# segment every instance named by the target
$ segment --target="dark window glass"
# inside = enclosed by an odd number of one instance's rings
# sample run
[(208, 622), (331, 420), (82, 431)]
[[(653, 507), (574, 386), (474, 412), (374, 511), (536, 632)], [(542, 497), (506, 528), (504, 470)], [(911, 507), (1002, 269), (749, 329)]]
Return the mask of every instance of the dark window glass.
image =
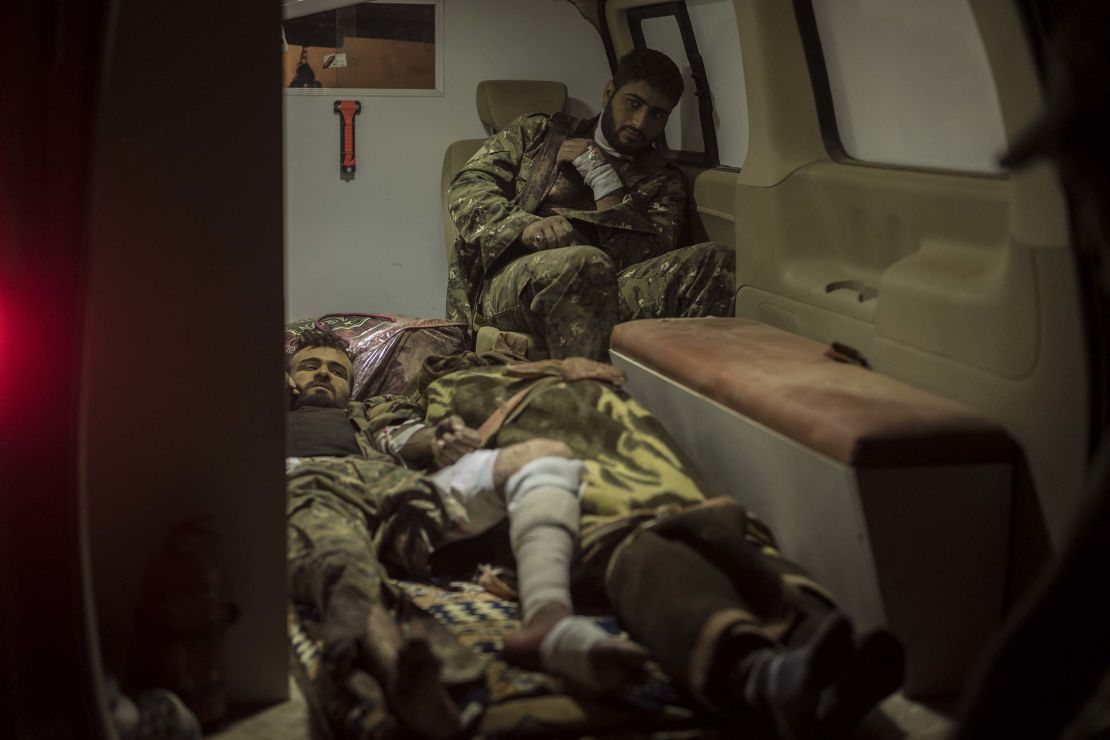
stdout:
[(285, 20), (283, 27), (288, 50), (283, 53), (283, 85), (299, 88), (436, 89), (435, 5), (415, 3), (376, 3), (364, 3)]

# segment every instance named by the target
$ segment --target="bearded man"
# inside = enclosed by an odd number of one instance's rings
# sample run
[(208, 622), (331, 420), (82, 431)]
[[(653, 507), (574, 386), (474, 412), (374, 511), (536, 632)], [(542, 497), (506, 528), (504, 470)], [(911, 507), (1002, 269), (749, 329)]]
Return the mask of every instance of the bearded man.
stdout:
[[(405, 398), (378, 396), (363, 402), (350, 399), (354, 371), (343, 340), (329, 331), (308, 330), (299, 338), (287, 361), (289, 399), (287, 459), (289, 593), (297, 605), (313, 607), (321, 619), (325, 661), (333, 684), (358, 686), (357, 696), (373, 705), (386, 705), (409, 730), (422, 737), (449, 738), (459, 733), (459, 714), (443, 686), (476, 680), (484, 665), (431, 618), (421, 614), (387, 577), (385, 565), (411, 577), (427, 577), (432, 550), (486, 532), (504, 518), (517, 569), (523, 629), (504, 639), (503, 654), (507, 661), (560, 675), (594, 691), (614, 687), (643, 663), (647, 653), (632, 642), (615, 639), (592, 620), (574, 616), (570, 588), (570, 562), (578, 533), (582, 463), (562, 441), (539, 437), (493, 449), (480, 449), (479, 434), (454, 415), (426, 427), (423, 409)], [(382, 712), (380, 734), (389, 736), (389, 717)]]
[(664, 53), (638, 48), (622, 57), (613, 79), (604, 86), (602, 116), (583, 122), (562, 114), (522, 116), (488, 140), (456, 176), (448, 192), (448, 207), (459, 233), (449, 263), (447, 318), (541, 336), (552, 358), (579, 356), (605, 361), (613, 324), (643, 318), (732, 315), (735, 274), (733, 250), (721, 244), (707, 243), (676, 249), (686, 202), (684, 175), (653, 148), (684, 88), (681, 72)]

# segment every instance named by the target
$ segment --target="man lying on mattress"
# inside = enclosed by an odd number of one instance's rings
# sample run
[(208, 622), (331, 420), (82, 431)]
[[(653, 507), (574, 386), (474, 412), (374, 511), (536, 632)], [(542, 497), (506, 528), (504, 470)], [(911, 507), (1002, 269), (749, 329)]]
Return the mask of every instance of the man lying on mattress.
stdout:
[(459, 355), (427, 363), (419, 396), (349, 401), (353, 370), (342, 340), (328, 332), (308, 331), (289, 356), (289, 574), (292, 599), (315, 608), (323, 620), (324, 653), (329, 675), (358, 675), (360, 685), (376, 687), (400, 722), (422, 735), (445, 738), (459, 732), (458, 715), (442, 683), (476, 677), (475, 664), (431, 619), (409, 619), (414, 609), (384, 573), (387, 566), (412, 578), (426, 577), (433, 550), (487, 530), (507, 517), (524, 627), (504, 640), (503, 657), (510, 663), (559, 675), (586, 691), (606, 692), (637, 674), (647, 653), (638, 644), (612, 637), (590, 620), (573, 616), (570, 570), (593, 576), (626, 630), (705, 706), (728, 719), (758, 724), (780, 737), (834, 737), (848, 730), (901, 680), (901, 648), (889, 633), (877, 632), (858, 639), (822, 589), (775, 553), (769, 533), (740, 507), (725, 499), (705, 500), (704, 486), (656, 420), (620, 391), (620, 371), (582, 358), (511, 364), (491, 356)]

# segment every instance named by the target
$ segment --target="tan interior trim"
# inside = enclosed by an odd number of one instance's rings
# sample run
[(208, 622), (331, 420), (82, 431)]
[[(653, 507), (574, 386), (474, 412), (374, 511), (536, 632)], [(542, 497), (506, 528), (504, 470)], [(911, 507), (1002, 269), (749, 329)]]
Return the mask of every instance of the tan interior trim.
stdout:
[[(1027, 36), (1015, 1), (1001, 2), (997, 0), (971, 0), (970, 5), (978, 26), (996, 86), (1003, 124), (1007, 139), (1011, 141), (1033, 121), (1043, 108), (1043, 94), (1034, 62), (1026, 41)], [(1012, 175), (1012, 212), (1009, 232), (1016, 239), (1028, 245), (1067, 247), (1069, 236), (1066, 202), (1054, 172), (1048, 164), (1041, 164)]]
[(557, 81), (527, 80), (485, 80), (478, 83), (476, 91), (476, 101), (479, 117), (491, 134), (501, 131), (519, 116), (534, 113), (543, 113), (550, 114), (564, 110), (568, 93), (565, 83)]
[(614, 51), (617, 59), (634, 47), (629, 25), (627, 19), (627, 11), (632, 8), (662, 4), (661, 0), (610, 0), (605, 7), (606, 20)]
[(830, 158), (824, 146), (807, 63), (792, 3), (782, 0), (734, 0), (748, 99), (749, 145), (739, 182), (744, 185), (767, 187), (782, 181), (793, 171), (809, 163)]
[(732, 214), (706, 207), (699, 206), (696, 210), (699, 214), (706, 215), (721, 219), (735, 224), (735, 218)]

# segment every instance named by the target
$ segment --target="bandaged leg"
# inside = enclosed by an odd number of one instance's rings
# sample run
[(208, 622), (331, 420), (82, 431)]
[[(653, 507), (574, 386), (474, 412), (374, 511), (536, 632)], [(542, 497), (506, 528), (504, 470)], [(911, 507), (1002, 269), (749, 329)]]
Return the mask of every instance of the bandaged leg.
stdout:
[(543, 457), (527, 463), (507, 481), (505, 495), (510, 523), (511, 544), (517, 564), (520, 597), (524, 623), (529, 622), (539, 609), (549, 603), (559, 603), (571, 610), (569, 578), (570, 562), (579, 529), (580, 505), (578, 493), (582, 467), (581, 461), (556, 457)]
[[(506, 514), (504, 498), (495, 490), (494, 467), (500, 450), (477, 450), (465, 455), (456, 462), (435, 473), (433, 479), (447, 496), (453, 519), (452, 528), (447, 534), (446, 541), (450, 542), (480, 534), (504, 519)], [(452, 501), (459, 506), (450, 506)]]
[(582, 465), (580, 461), (556, 457), (543, 457), (528, 462), (510, 477), (505, 487), (512, 547), (517, 563), (517, 572), (524, 628), (504, 641), (505, 657), (511, 662), (557, 674), (593, 691), (609, 689), (623, 682), (631, 666), (637, 667), (644, 661), (643, 650), (617, 640), (591, 620), (574, 616), (570, 592), (570, 564), (579, 528), (579, 490)]

